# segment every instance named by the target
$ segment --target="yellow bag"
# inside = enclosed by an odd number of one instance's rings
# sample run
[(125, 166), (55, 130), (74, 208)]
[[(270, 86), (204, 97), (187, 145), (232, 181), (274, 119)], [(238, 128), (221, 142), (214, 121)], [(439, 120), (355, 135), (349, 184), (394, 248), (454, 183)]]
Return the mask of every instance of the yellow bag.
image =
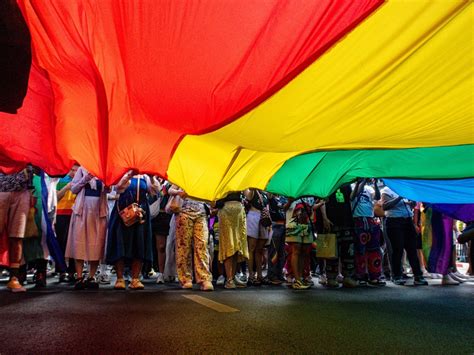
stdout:
[(316, 256), (319, 258), (330, 259), (334, 259), (338, 258), (337, 245), (337, 241), (336, 234), (330, 233), (325, 234), (318, 234), (316, 240)]

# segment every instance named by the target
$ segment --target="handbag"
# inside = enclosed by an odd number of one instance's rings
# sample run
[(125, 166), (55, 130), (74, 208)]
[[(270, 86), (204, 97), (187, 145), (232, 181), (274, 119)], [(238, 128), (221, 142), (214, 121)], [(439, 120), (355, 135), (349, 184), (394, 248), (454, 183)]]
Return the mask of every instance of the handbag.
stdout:
[(165, 211), (170, 214), (176, 213), (180, 213), (183, 205), (184, 200), (178, 195), (174, 195), (169, 198), (169, 199), (165, 207)]
[(317, 235), (316, 244), (316, 254), (318, 258), (331, 259), (338, 259), (337, 245), (337, 241), (336, 234), (330, 233), (324, 234), (322, 233)]
[[(140, 177), (138, 177), (137, 185), (137, 189), (136, 202), (134, 202), (123, 209), (119, 210), (119, 214), (124, 224), (128, 227), (133, 225), (138, 222), (141, 224), (145, 223), (144, 215), (145, 217), (145, 212), (138, 204), (139, 200), (140, 182)], [(118, 207), (118, 202), (117, 205)]]

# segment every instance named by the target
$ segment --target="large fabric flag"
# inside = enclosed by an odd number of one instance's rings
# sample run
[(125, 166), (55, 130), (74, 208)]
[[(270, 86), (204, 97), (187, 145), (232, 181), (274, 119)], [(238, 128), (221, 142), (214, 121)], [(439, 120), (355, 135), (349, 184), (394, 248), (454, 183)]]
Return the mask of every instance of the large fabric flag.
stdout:
[(19, 5), (31, 35), (33, 59), (28, 90), (23, 106), (16, 114), (3, 114), (0, 118), (0, 167), (6, 171), (17, 169), (27, 162), (31, 162), (53, 175), (65, 171), (75, 160), (109, 184), (114, 183), (129, 169), (158, 174), (181, 186), (192, 196), (212, 200), (232, 191), (255, 187), (291, 196), (310, 195), (327, 196), (341, 184), (357, 177), (374, 177), (416, 179), (461, 179), (474, 177), (473, 63), (473, 2), (468, 0), (339, 0), (207, 1), (203, 2), (86, 0), (64, 1), (18, 0)]

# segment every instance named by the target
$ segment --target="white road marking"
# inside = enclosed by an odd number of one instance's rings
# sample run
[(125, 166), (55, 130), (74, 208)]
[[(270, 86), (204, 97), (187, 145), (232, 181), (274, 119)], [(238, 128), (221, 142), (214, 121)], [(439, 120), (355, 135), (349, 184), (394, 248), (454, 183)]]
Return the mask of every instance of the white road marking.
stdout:
[(239, 310), (228, 306), (208, 299), (201, 296), (195, 295), (181, 295), (184, 297), (204, 306), (205, 306), (214, 310), (221, 313), (228, 313), (239, 312)]

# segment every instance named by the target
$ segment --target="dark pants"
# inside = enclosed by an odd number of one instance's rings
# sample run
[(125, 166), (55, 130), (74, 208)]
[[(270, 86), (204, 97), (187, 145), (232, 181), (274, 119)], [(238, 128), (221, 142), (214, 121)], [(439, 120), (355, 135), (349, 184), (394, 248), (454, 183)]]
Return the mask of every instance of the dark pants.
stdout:
[[(55, 230), (58, 242), (64, 257), (67, 244), (68, 238), (69, 227), (71, 219), (71, 215), (57, 215), (56, 219)], [(70, 274), (75, 274), (75, 260), (71, 258), (69, 260), (69, 264), (66, 271)]]
[(355, 242), (354, 231), (351, 227), (351, 229), (339, 229), (332, 232), (335, 233), (337, 238), (339, 258), (337, 259), (330, 259), (326, 260), (326, 274), (328, 279), (335, 279), (339, 273), (339, 260), (341, 261), (342, 267), (342, 275), (345, 277), (354, 277), (355, 267), (354, 240)]
[(391, 260), (392, 264), (392, 271), (394, 278), (398, 278), (402, 276), (401, 265), (404, 249), (406, 251), (407, 257), (415, 277), (422, 276), (422, 272), (420, 267), (420, 263), (418, 258), (416, 246), (417, 242), (417, 236), (413, 221), (411, 218), (396, 218), (388, 217), (386, 220), (386, 226), (387, 234), (392, 246), (392, 256)]
[(268, 267), (268, 279), (283, 279), (283, 269), (285, 261), (285, 225), (273, 223), (272, 229), (273, 229), (272, 241), (269, 246)]

